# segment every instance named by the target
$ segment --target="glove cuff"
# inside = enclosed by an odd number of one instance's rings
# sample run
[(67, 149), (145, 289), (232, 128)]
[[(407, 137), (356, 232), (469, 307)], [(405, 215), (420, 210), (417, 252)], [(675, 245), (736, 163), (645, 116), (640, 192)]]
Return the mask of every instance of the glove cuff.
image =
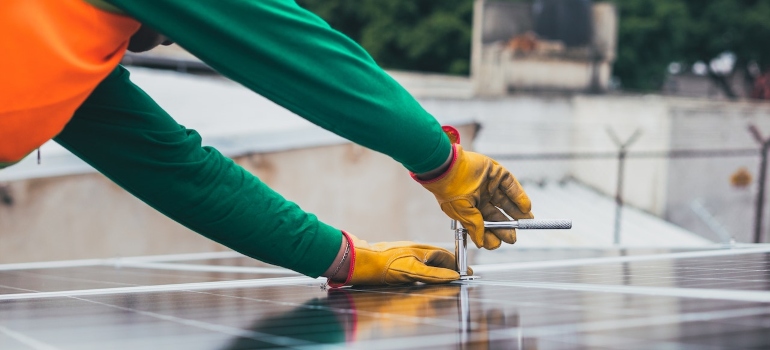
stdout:
[(354, 267), (355, 267), (356, 253), (354, 243), (349, 234), (343, 230), (342, 233), (347, 240), (350, 250), (349, 256), (350, 262), (349, 268), (346, 279), (343, 283), (335, 283), (331, 281), (331, 278), (327, 278), (327, 285), (331, 288), (339, 288), (349, 283), (353, 275)]
[(416, 181), (421, 184), (428, 184), (437, 181), (446, 176), (452, 169), (457, 159), (457, 150), (456, 145), (460, 144), (460, 135), (458, 130), (452, 126), (442, 126), (442, 129), (449, 139), (452, 146), (451, 153), (452, 151), (452, 155), (450, 163), (446, 171), (432, 179), (428, 180), (423, 180), (419, 179), (415, 173), (410, 172), (410, 176)]
[(409, 173), (412, 178), (417, 182), (424, 185), (432, 183), (440, 180), (444, 177), (451, 172), (456, 162), (458, 157), (457, 144), (452, 144), (452, 151), (451, 149), (452, 154), (449, 166), (448, 166), (447, 170), (438, 176), (429, 180), (423, 180), (419, 179), (415, 173), (411, 172)]

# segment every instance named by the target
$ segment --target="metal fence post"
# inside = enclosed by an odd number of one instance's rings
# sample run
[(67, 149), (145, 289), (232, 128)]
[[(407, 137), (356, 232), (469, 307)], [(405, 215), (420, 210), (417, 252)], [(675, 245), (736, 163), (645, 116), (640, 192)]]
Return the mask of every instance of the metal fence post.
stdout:
[(614, 245), (620, 245), (621, 229), (621, 221), (623, 202), (622, 189), (623, 191), (624, 165), (628, 147), (641, 135), (641, 130), (637, 128), (634, 132), (625, 142), (621, 142), (614, 131), (609, 127), (606, 128), (607, 132), (614, 143), (619, 147), (618, 158), (617, 186), (615, 199), (616, 203), (616, 208), (614, 228)]
[(754, 243), (762, 243), (762, 233), (763, 219), (764, 203), (767, 163), (768, 148), (770, 150), (770, 139), (767, 140), (763, 138), (759, 130), (754, 124), (749, 124), (749, 130), (755, 139), (761, 146), (761, 152), (760, 157), (761, 157), (759, 173), (757, 198), (755, 212), (754, 235)]

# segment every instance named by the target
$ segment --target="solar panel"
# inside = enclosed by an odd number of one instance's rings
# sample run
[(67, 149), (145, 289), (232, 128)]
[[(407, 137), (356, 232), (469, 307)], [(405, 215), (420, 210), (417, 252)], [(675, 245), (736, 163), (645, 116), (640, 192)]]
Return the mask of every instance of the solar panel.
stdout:
[(319, 281), (230, 253), (0, 265), (0, 349), (126, 349), (149, 348), (220, 349), (298, 348), (303, 349), (349, 348), (376, 349), (563, 349), (586, 348), (642, 349), (659, 348), (770, 348), (770, 246), (754, 245), (728, 249), (506, 249), (472, 254), (470, 262), (482, 279), (444, 285), (391, 286), (321, 290)]

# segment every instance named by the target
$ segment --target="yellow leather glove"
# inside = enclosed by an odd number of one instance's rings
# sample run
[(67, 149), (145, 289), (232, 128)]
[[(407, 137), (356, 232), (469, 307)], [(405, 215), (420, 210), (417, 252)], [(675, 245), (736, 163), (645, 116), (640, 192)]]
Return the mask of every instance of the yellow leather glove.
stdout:
[[(351, 246), (351, 271), (349, 271), (347, 280), (342, 284), (328, 283), (333, 287), (338, 287), (342, 285), (394, 285), (420, 282), (432, 284), (439, 283), (447, 283), (459, 279), (454, 254), (442, 248), (408, 241), (386, 242), (371, 244), (348, 233), (344, 232)], [(468, 269), (469, 274), (472, 274), (472, 270)]]
[(530, 219), (535, 218), (531, 212), (531, 201), (516, 178), (498, 163), (489, 157), (473, 152), (465, 152), (459, 142), (459, 134), (453, 127), (443, 127), (453, 142), (453, 158), (446, 172), (434, 179), (425, 181), (419, 179), (412, 173), (413, 178), (434, 194), (442, 209), (450, 218), (457, 220), (469, 231), (470, 238), (479, 248), (483, 247), (490, 250), (498, 248), (502, 241), (511, 244), (516, 243), (516, 229), (485, 229), (483, 221), (505, 221), (509, 219), (498, 210), (498, 207), (515, 219)]

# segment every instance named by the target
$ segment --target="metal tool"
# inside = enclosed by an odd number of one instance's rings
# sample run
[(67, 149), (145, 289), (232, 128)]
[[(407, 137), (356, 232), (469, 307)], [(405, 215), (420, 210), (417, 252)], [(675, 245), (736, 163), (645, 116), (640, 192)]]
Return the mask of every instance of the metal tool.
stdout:
[[(535, 229), (571, 229), (572, 225), (572, 220), (547, 220), (525, 219), (499, 222), (484, 222), (484, 227), (493, 229), (498, 228)], [(478, 276), (471, 276), (467, 274), (468, 265), (467, 264), (467, 238), (468, 230), (464, 228), (455, 220), (451, 220), (451, 228), (455, 233), (455, 254), (457, 270), (460, 275), (460, 280), (473, 280), (478, 278)]]

